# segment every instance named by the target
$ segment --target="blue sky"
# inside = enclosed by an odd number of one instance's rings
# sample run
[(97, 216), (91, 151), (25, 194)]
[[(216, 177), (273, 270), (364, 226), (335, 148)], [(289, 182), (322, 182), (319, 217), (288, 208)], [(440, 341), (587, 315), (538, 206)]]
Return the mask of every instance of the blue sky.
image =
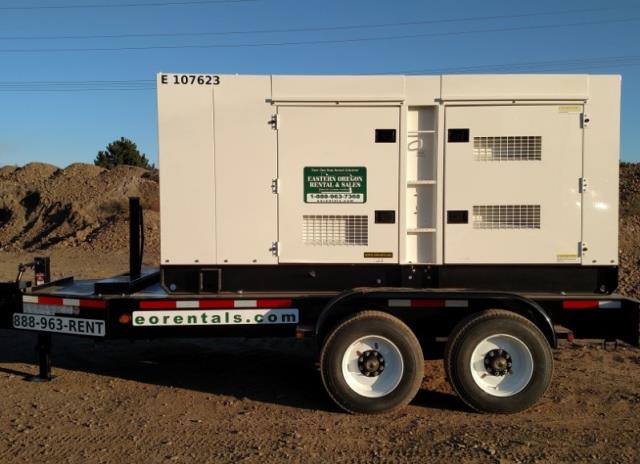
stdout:
[[(43, 161), (63, 167), (75, 161), (89, 162), (109, 142), (121, 136), (132, 138), (153, 162), (157, 162), (156, 101), (152, 82), (157, 71), (178, 72), (280, 74), (342, 74), (426, 72), (432, 73), (473, 70), (477, 72), (543, 72), (614, 73), (623, 75), (622, 160), (640, 161), (640, 50), (640, 4), (631, 0), (607, 2), (589, 0), (521, 2), (485, 0), (451, 2), (358, 0), (347, 1), (237, 0), (153, 0), (1, 0), (0, 5), (0, 165)], [(84, 8), (80, 6), (121, 4), (138, 6)], [(288, 32), (254, 32), (275, 29)], [(168, 34), (156, 38), (147, 34)]]

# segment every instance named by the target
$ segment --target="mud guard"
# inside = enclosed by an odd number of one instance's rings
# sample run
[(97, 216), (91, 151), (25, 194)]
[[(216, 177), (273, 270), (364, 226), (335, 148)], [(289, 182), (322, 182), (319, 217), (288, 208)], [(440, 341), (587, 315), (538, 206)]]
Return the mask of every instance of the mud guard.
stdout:
[[(333, 324), (351, 314), (363, 309), (371, 309), (372, 305), (376, 308), (392, 313), (395, 309), (388, 306), (388, 300), (402, 299), (407, 300), (465, 300), (469, 302), (466, 315), (486, 309), (502, 309), (512, 311), (530, 319), (542, 332), (552, 348), (557, 347), (557, 339), (551, 318), (540, 304), (530, 299), (517, 294), (500, 292), (448, 291), (434, 291), (430, 290), (418, 291), (414, 289), (368, 288), (356, 288), (341, 293), (329, 301), (322, 310), (316, 322), (313, 334), (321, 341)], [(428, 308), (415, 307), (415, 311), (428, 310)]]

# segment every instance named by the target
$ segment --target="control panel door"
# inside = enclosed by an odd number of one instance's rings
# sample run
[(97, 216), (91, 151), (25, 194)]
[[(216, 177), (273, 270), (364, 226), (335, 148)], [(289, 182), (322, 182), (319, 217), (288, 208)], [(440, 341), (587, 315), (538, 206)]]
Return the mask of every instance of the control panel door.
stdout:
[(277, 119), (278, 137), (278, 200), (279, 234), (278, 251), (279, 263), (398, 263), (398, 225), (399, 107), (387, 106), (279, 106)]

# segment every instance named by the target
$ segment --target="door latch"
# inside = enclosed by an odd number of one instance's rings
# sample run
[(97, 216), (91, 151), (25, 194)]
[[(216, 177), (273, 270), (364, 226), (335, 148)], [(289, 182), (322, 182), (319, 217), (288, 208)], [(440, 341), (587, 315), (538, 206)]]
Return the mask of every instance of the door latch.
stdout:
[(274, 114), (269, 122), (274, 130), (279, 130), (280, 126), (280, 115), (278, 114)]
[(270, 247), (270, 252), (275, 256), (279, 256), (280, 252), (280, 242), (278, 241), (274, 242), (273, 241), (271, 248)]
[(579, 246), (580, 256), (585, 256), (588, 251), (588, 248), (586, 243), (584, 242), (579, 242)]

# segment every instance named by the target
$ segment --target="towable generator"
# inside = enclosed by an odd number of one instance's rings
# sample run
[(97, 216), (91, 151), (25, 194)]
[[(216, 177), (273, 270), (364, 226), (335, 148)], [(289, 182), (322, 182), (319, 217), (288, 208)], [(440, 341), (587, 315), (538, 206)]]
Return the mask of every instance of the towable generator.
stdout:
[(321, 376), (329, 396), (344, 410), (356, 413), (384, 413), (409, 403), (421, 386), (425, 356), (443, 356), (447, 378), (460, 398), (474, 410), (503, 414), (523, 410), (539, 400), (552, 380), (552, 351), (559, 337), (616, 340), (639, 345), (639, 302), (617, 294), (618, 252), (618, 195), (620, 76), (582, 75), (300, 76), (254, 76), (162, 73), (157, 76), (160, 161), (161, 256), (160, 269), (141, 269), (141, 211), (135, 198), (130, 203), (130, 272), (101, 280), (48, 279), (48, 258), (35, 259), (35, 284), (17, 280), (0, 285), (1, 327), (38, 332), (41, 378), (48, 379), (51, 332), (105, 339), (155, 339), (163, 337), (314, 337), (318, 344)]

